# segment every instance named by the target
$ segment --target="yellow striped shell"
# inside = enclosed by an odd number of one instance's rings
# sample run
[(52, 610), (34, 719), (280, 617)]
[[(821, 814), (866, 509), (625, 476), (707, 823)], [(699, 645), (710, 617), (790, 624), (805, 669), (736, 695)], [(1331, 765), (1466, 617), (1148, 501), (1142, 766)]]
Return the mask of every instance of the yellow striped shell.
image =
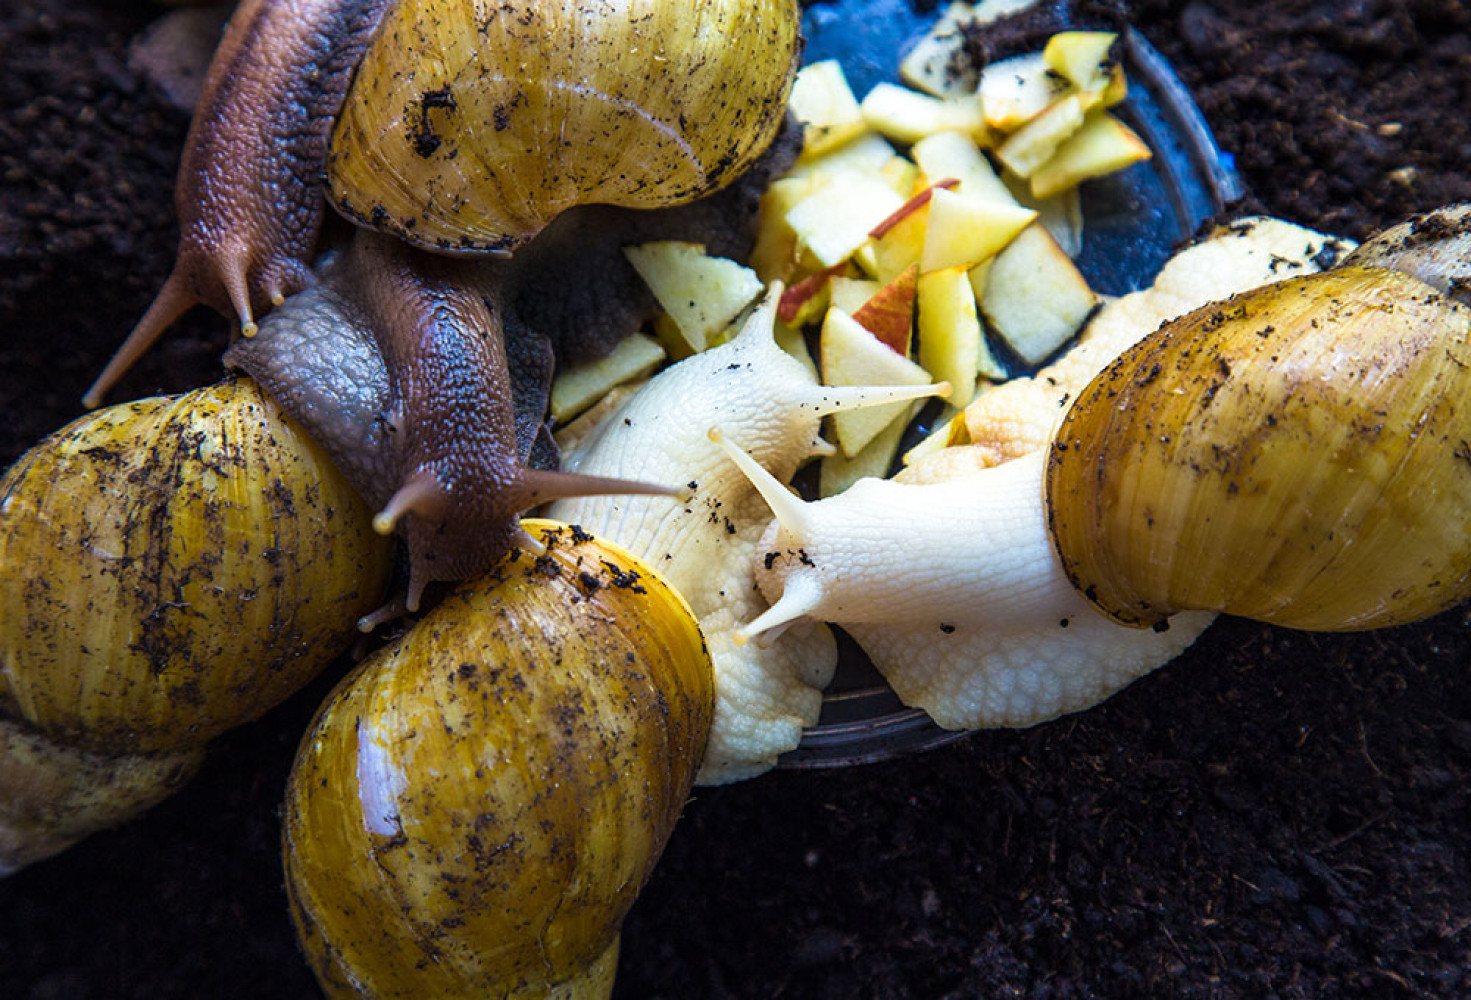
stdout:
[[(209, 738), (262, 714), (308, 681), (352, 640), (355, 620), (379, 604), (392, 562), (392, 543), (372, 532), (370, 512), (321, 451), (249, 382), (242, 378), (172, 398), (151, 398), (86, 414), (25, 453), (0, 482), (0, 788), (10, 791), (0, 803), (0, 843), (7, 829), (67, 826), (67, 841), (155, 801), (145, 786), (177, 785)], [(0, 869), (60, 848), (17, 847), (9, 862), (0, 848)], [(102, 819), (63, 819), (73, 806)], [(102, 801), (113, 783), (124, 801)]]
[(680, 596), (625, 551), (554, 522), (522, 522), (549, 547), (541, 558), (517, 551), (488, 575), (450, 596), (395, 645), (370, 658), (339, 686), (303, 739), (286, 795), (284, 852), (293, 916), (324, 991), (331, 997), (606, 997), (615, 971), (619, 927), (679, 816), (707, 741), (714, 700), (712, 668), (696, 621)]
[(1073, 584), (1110, 617), (1127, 624), (1152, 624), (1179, 610), (1215, 610), (1309, 630), (1358, 630), (1416, 620), (1471, 597), (1471, 311), (1413, 277), (1380, 268), (1350, 266), (1283, 282), (1190, 313), (1135, 346), (1085, 388), (1055, 437), (1046, 480), (1053, 537)]
[(401, 0), (386, 18), (363, 61), (332, 138), (328, 173), (331, 198), (347, 216), (426, 248), (448, 251), (506, 251), (526, 241), (568, 206), (595, 202), (647, 209), (692, 200), (733, 180), (767, 145), (781, 123), (798, 53), (799, 16), (795, 0)]

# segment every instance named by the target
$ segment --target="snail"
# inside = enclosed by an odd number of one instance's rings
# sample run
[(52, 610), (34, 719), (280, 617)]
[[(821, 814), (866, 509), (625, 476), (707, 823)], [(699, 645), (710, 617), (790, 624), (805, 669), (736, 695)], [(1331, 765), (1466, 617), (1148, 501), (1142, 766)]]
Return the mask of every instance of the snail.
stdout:
[(834, 450), (819, 437), (824, 414), (947, 393), (949, 386), (831, 387), (819, 385), (812, 370), (777, 345), (773, 331), (782, 287), (774, 283), (731, 340), (667, 368), (607, 416), (565, 456), (567, 467), (583, 473), (687, 482), (689, 497), (677, 508), (654, 498), (602, 496), (559, 501), (546, 508), (549, 515), (615, 541), (651, 564), (690, 602), (710, 643), (715, 664), (718, 698), (711, 740), (697, 781), (702, 784), (726, 783), (765, 771), (800, 740), (802, 728), (815, 722), (838, 655), (829, 631), (820, 626), (795, 630), (767, 646), (737, 645), (732, 638), (740, 624), (764, 608), (752, 576), (766, 510), (750, 484), (706, 437), (705, 430), (717, 423), (785, 481), (808, 458)]
[[(379, 530), (403, 532), (411, 555), (407, 607), (415, 609), (428, 582), (473, 577), (521, 541), (514, 515), (546, 499), (608, 489), (650, 491), (651, 484), (593, 482), (531, 466), (514, 420), (505, 314), (516, 309), (515, 278), (437, 259), (419, 250), (494, 258), (525, 247), (564, 211), (580, 205), (618, 205), (630, 210), (684, 204), (728, 186), (766, 150), (779, 130), (797, 60), (799, 15), (794, 0), (593, 3), (580, 0), (442, 3), (430, 0), (248, 0), (236, 10), (212, 64), (182, 163), (176, 195), (182, 233), (177, 264), (155, 301), (85, 397), (93, 406), (136, 357), (185, 309), (200, 301), (236, 317), (249, 340), (262, 312), (315, 285), (313, 266), (326, 201), (316, 179), (324, 169), (331, 201), (360, 228), (323, 297), (368, 331), (387, 371), (387, 400), (372, 418), (384, 450), (354, 464), (381, 474), (373, 483), (355, 482), (377, 501)], [(284, 406), (300, 397), (261, 378)], [(289, 410), (315, 433), (314, 412)]]
[(256, 718), (313, 677), (352, 640), (355, 620), (380, 602), (392, 562), (391, 546), (371, 529), (369, 511), (320, 450), (247, 380), (238, 378), (176, 398), (157, 397), (90, 413), (55, 433), (22, 456), (0, 482), (0, 779), (0, 871), (14, 870), (152, 805), (193, 774), (206, 743), (229, 727)]
[[(1471, 497), (1470, 428), (1458, 409), (1467, 392), (1471, 309), (1412, 276), (1371, 263), (1382, 258), (1382, 240), (1368, 242), (1337, 268), (1272, 284), (1188, 312), (1127, 349), (1071, 403), (1048, 448), (932, 485), (865, 480), (836, 497), (804, 505), (738, 448), (731, 455), (752, 476), (777, 515), (762, 544), (756, 579), (774, 606), (745, 627), (744, 636), (769, 635), (805, 617), (844, 624), (903, 696), (947, 726), (1026, 725), (1088, 706), (1170, 657), (1219, 611), (1298, 628), (1364, 629), (1417, 620), (1471, 597), (1471, 529), (1460, 512)], [(1419, 219), (1415, 257), (1452, 268), (1442, 287), (1464, 289), (1467, 270), (1450, 234), (1465, 233), (1471, 212), (1460, 206)], [(1121, 651), (1132, 633), (1144, 656)]]
[(285, 795), (283, 850), (292, 915), (323, 990), (330, 997), (606, 996), (612, 990), (621, 921), (649, 874), (684, 805), (710, 726), (714, 694), (710, 662), (697, 623), (683, 599), (644, 563), (614, 545), (553, 521), (527, 521), (546, 549), (539, 558), (518, 551), (488, 574), (451, 594), (397, 643), (371, 656), (339, 685), (302, 739)]

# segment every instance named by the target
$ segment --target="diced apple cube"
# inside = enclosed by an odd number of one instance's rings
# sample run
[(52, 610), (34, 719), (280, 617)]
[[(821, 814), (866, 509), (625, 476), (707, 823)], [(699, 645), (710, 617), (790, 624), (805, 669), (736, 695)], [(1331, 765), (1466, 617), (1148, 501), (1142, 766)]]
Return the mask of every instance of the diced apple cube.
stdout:
[(903, 454), (902, 463), (906, 466), (912, 465), (927, 455), (945, 448), (969, 443), (969, 434), (963, 409), (958, 410), (947, 406), (946, 412), (936, 422), (934, 429)]
[(983, 143), (988, 132), (980, 104), (973, 95), (940, 98), (888, 83), (878, 83), (864, 98), (861, 109), (868, 126), (891, 140), (906, 145), (935, 132), (953, 130), (965, 132)]
[(904, 202), (903, 198), (879, 178), (856, 173), (845, 172), (828, 178), (819, 187), (796, 204), (787, 214), (787, 222), (798, 235), (801, 246), (811, 251), (823, 267), (831, 266), (848, 258), (866, 241), (870, 230)]
[(973, 60), (964, 55), (967, 28), (991, 22), (1034, 5), (1037, 0), (982, 0), (976, 4), (955, 0), (930, 29), (901, 60), (899, 70), (900, 78), (917, 89), (939, 96), (975, 93), (978, 76)]
[(1058, 148), (1052, 157), (1031, 174), (1032, 191), (1036, 197), (1045, 197), (1092, 178), (1109, 174), (1150, 158), (1152, 152), (1139, 136), (1113, 116), (1104, 111), (1087, 115), (1082, 126)]
[(873, 294), (854, 309), (842, 308), (851, 313), (855, 321), (870, 331), (890, 349), (903, 356), (909, 356), (918, 283), (918, 266), (912, 264), (893, 280), (876, 289)]
[(814, 184), (809, 178), (785, 177), (772, 182), (759, 200), (756, 236), (750, 258), (752, 267), (763, 282), (778, 280), (789, 282), (799, 269), (801, 261), (800, 239), (787, 221), (787, 214), (799, 201), (813, 190)]
[(946, 131), (932, 134), (915, 143), (910, 153), (922, 173), (931, 179), (954, 178), (959, 182), (958, 192), (976, 200), (994, 201), (1014, 205), (1018, 203), (999, 177), (971, 136), (961, 132)]
[(1118, 36), (1113, 32), (1083, 31), (1064, 31), (1053, 35), (1048, 41), (1043, 51), (1044, 61), (1054, 72), (1068, 80), (1081, 91), (1102, 91), (1109, 83), (1115, 62), (1109, 54)]
[(818, 374), (817, 366), (811, 355), (803, 330), (778, 321), (774, 324), (774, 339), (779, 347), (804, 365), (816, 380)]
[(1005, 132), (1014, 131), (1041, 112), (1071, 87), (1068, 81), (1051, 70), (1040, 51), (1004, 59), (990, 64), (982, 71), (977, 91), (980, 97), (985, 121), (990, 128)]
[(1036, 217), (1036, 211), (1015, 205), (974, 199), (943, 189), (937, 189), (931, 199), (923, 249), (920, 260), (920, 272), (924, 273), (955, 267), (969, 268), (993, 255), (1006, 245)]
[(1081, 273), (1043, 226), (1031, 225), (992, 260), (980, 306), (987, 320), (998, 335), (1030, 366), (1039, 365), (1078, 332), (1099, 300)]
[(731, 260), (707, 256), (703, 245), (677, 241), (656, 241), (624, 248), (624, 254), (649, 287), (658, 303), (673, 320), (694, 351), (703, 351), (711, 335), (720, 331), (763, 291), (764, 285), (754, 271)]
[(839, 275), (831, 279), (829, 304), (851, 314), (857, 311), (882, 285), (874, 279), (852, 278)]
[(976, 302), (965, 267), (945, 269), (924, 274), (918, 279), (919, 363), (936, 379), (950, 382), (953, 390), (947, 402), (959, 407), (967, 405), (973, 397), (977, 378), (978, 358), (983, 334), (976, 308)]
[(1059, 99), (1010, 135), (995, 151), (997, 159), (1010, 171), (1020, 177), (1029, 177), (1036, 169), (1053, 156), (1060, 145), (1080, 128), (1084, 120), (1083, 102), (1078, 94), (1069, 94)]
[(865, 132), (850, 141), (811, 158), (800, 161), (788, 171), (787, 178), (819, 178), (845, 172), (854, 172), (864, 174), (880, 174), (886, 165), (897, 156), (893, 145), (881, 135), (873, 132)]
[(819, 468), (819, 497), (827, 497), (841, 493), (861, 478), (886, 478), (898, 454), (900, 445), (908, 423), (921, 404), (910, 403), (906, 412), (886, 426), (854, 456), (848, 457), (840, 451), (824, 457)]
[(845, 76), (840, 63), (835, 60), (825, 60), (802, 67), (793, 82), (788, 107), (796, 119), (804, 124), (803, 157), (819, 155), (860, 135), (866, 128), (858, 102)]
[(635, 332), (623, 340), (605, 357), (565, 369), (554, 378), (550, 391), (550, 414), (553, 421), (559, 424), (565, 423), (594, 404), (616, 386), (648, 375), (666, 356), (664, 349), (656, 339), (645, 334)]
[[(913, 361), (894, 352), (848, 314), (838, 309), (829, 309), (819, 336), (823, 382), (828, 385), (895, 386), (926, 386), (932, 381), (929, 373)], [(850, 457), (856, 455), (888, 425), (908, 414), (911, 400), (898, 400), (893, 403), (837, 412), (832, 418), (839, 447)]]

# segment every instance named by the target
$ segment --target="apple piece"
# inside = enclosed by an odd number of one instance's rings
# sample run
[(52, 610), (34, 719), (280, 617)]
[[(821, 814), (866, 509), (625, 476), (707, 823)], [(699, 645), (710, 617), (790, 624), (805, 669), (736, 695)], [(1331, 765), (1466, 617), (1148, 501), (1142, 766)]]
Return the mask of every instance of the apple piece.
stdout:
[(779, 281), (790, 282), (801, 266), (800, 239), (787, 221), (786, 214), (815, 188), (813, 180), (806, 177), (785, 177), (772, 182), (761, 196), (758, 207), (756, 235), (750, 257), (751, 266), (763, 282)]
[(980, 306), (988, 323), (1028, 366), (1036, 367), (1076, 334), (1099, 301), (1073, 262), (1043, 226), (1033, 224), (992, 260)]
[(882, 180), (872, 176), (851, 172), (843, 172), (826, 178), (816, 189), (791, 208), (786, 220), (798, 236), (800, 246), (810, 250), (824, 268), (848, 259), (868, 238), (868, 232), (903, 203), (904, 199)]
[(965, 420), (964, 410), (948, 406), (937, 421), (933, 430), (904, 453), (902, 457), (902, 464), (906, 466), (912, 465), (929, 454), (947, 448), (966, 444), (970, 441), (968, 427)]
[(819, 178), (845, 172), (868, 174), (879, 174), (888, 162), (896, 158), (895, 149), (889, 141), (877, 133), (866, 131), (847, 143), (794, 164), (787, 173), (786, 178)]
[[(829, 309), (821, 329), (819, 345), (824, 385), (888, 386), (922, 386), (932, 383), (929, 373), (913, 361), (894, 352), (848, 314), (839, 309)], [(839, 447), (849, 457), (856, 455), (889, 424), (904, 417), (909, 411), (911, 400), (898, 400), (892, 403), (838, 412), (831, 417)]]
[(707, 256), (703, 245), (679, 241), (655, 241), (623, 248), (624, 254), (649, 287), (658, 303), (674, 321), (694, 352), (704, 351), (710, 337), (721, 330), (764, 290), (764, 284), (754, 271), (731, 260)]
[(971, 136), (961, 132), (947, 131), (932, 134), (915, 143), (909, 152), (922, 173), (931, 178), (955, 178), (958, 182), (957, 192), (974, 199), (1014, 205), (1018, 202), (997, 174)]
[(648, 377), (641, 377), (612, 387), (598, 400), (569, 422), (553, 431), (553, 438), (560, 451), (564, 454), (574, 449), (590, 434), (596, 429), (609, 414), (648, 383)]
[(854, 456), (849, 457), (840, 452), (825, 456), (819, 465), (818, 497), (832, 496), (844, 491), (861, 478), (886, 478), (896, 459), (907, 425), (922, 404), (911, 402), (901, 418), (893, 420)]
[[(913, 263), (892, 281), (879, 287), (853, 311), (843, 307), (853, 318), (893, 351), (907, 357), (910, 351), (918, 284), (918, 265)], [(834, 305), (841, 305), (834, 295)]]
[(832, 278), (829, 288), (829, 304), (851, 314), (855, 312), (877, 292), (882, 286), (875, 280), (864, 278), (854, 278), (838, 275)]
[(986, 66), (981, 73), (977, 91), (980, 97), (985, 121), (990, 128), (1003, 132), (1012, 132), (1040, 113), (1066, 92), (1071, 85), (1066, 79), (1053, 72), (1039, 51), (997, 61)]
[(1006, 182), (1019, 203), (1039, 211), (1037, 222), (1046, 227), (1068, 255), (1075, 258), (1082, 252), (1084, 221), (1081, 204), (1080, 190), (1077, 186), (1066, 188), (1042, 199), (1032, 195), (1029, 180), (1008, 175)]
[(876, 240), (881, 238), (903, 220), (928, 204), (936, 188), (955, 189), (960, 182), (955, 178), (944, 178), (931, 185), (927, 185), (907, 200), (898, 208), (870, 231), (868, 235)]
[(1030, 179), (1033, 194), (1040, 199), (1092, 178), (1109, 174), (1150, 158), (1152, 153), (1140, 137), (1115, 117), (1104, 111), (1088, 114), (1082, 126), (1058, 148), (1052, 157), (1033, 172)]
[(564, 369), (553, 380), (550, 391), (550, 416), (555, 423), (563, 424), (590, 407), (616, 386), (648, 375), (666, 358), (665, 350), (656, 338), (636, 331), (624, 339), (605, 357)]
[(913, 162), (901, 156), (895, 155), (879, 169), (879, 176), (902, 196), (908, 196), (923, 186), (919, 169)]
[(991, 22), (1034, 5), (1037, 0), (985, 0), (973, 5), (962, 0), (955, 0), (902, 59), (899, 68), (900, 78), (910, 86), (936, 96), (974, 93), (979, 76), (974, 60), (965, 57), (964, 50), (967, 29)]
[(825, 60), (802, 67), (797, 74), (791, 89), (788, 106), (794, 117), (804, 125), (803, 157), (816, 156), (841, 145), (863, 133), (866, 127), (858, 102), (839, 63), (835, 60)]
[(870, 240), (864, 247), (871, 259), (870, 267), (861, 255), (857, 258), (866, 271), (884, 285), (898, 278), (907, 269), (918, 264), (924, 245), (929, 215), (929, 199), (923, 204), (911, 211), (887, 228), (880, 237)]
[(924, 243), (920, 259), (920, 272), (924, 273), (955, 267), (969, 268), (995, 254), (1036, 218), (1038, 212), (1015, 205), (975, 199), (944, 189), (936, 189), (930, 203)]
[(1087, 31), (1062, 31), (1050, 37), (1043, 50), (1043, 58), (1050, 69), (1070, 82), (1081, 91), (1102, 91), (1108, 86), (1116, 61), (1110, 54), (1118, 35), (1113, 32)]
[(814, 321), (826, 310), (829, 299), (831, 279), (847, 270), (847, 262), (842, 262), (829, 268), (825, 268), (803, 278), (783, 291), (778, 303), (777, 316), (779, 320), (790, 325), (801, 326)]
[(953, 130), (971, 134), (978, 142), (986, 143), (989, 134), (980, 103), (973, 95), (941, 98), (882, 81), (872, 88), (860, 105), (866, 124), (892, 141), (907, 145), (935, 132)]
[(778, 321), (774, 325), (774, 340), (780, 348), (803, 364), (816, 380), (818, 376), (817, 366), (808, 347), (805, 335), (801, 329)]
[(966, 267), (956, 267), (931, 272), (918, 277), (919, 363), (937, 379), (950, 382), (953, 390), (948, 400), (954, 406), (965, 407), (974, 396), (983, 333)]
[(995, 156), (1006, 168), (1019, 177), (1028, 178), (1036, 169), (1053, 156), (1062, 143), (1079, 129), (1084, 121), (1083, 99), (1077, 94), (1070, 94), (1060, 98), (1014, 132), (995, 149)]

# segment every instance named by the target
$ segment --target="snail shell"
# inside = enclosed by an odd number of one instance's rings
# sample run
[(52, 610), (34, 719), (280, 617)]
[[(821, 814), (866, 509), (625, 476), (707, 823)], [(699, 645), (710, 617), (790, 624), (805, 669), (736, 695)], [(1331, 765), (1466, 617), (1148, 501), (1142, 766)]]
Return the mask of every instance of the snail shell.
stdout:
[(1419, 619), (1471, 597), (1471, 410), (1471, 311), (1415, 278), (1382, 268), (1347, 267), (1283, 282), (1190, 313), (1126, 352), (1080, 395), (1054, 440), (1046, 481), (1051, 529), (1066, 571), (1080, 591), (1106, 614), (1123, 624), (1150, 624), (1182, 609), (1217, 610), (1297, 628), (1325, 630), (1369, 629)]
[(323, 988), (332, 997), (604, 996), (611, 988), (620, 922), (648, 875), (684, 804), (708, 734), (713, 706), (713, 676), (700, 630), (683, 599), (639, 561), (607, 543), (553, 522), (524, 522), (548, 547), (543, 558), (519, 553), (446, 599), (397, 644), (368, 659), (338, 687), (303, 739), (286, 794), (284, 852), (293, 916)]
[(577, 0), (444, 3), (440, 0), (403, 0), (387, 16), (365, 55), (334, 132), (328, 159), (329, 196), (347, 217), (426, 248), (447, 251), (508, 251), (524, 243), (568, 206), (596, 203), (648, 208), (693, 200), (734, 180), (770, 142), (781, 123), (798, 56), (800, 17), (794, 0), (705, 0), (677, 4), (647, 0)]
[[(228, 728), (257, 717), (313, 677), (353, 636), (355, 620), (378, 604), (391, 566), (391, 544), (371, 531), (370, 513), (321, 452), (245, 379), (170, 398), (151, 398), (82, 416), (26, 453), (0, 481), (0, 715), (5, 724), (7, 753), (0, 760), (0, 785), (13, 793), (0, 802), (0, 843), (6, 828), (31, 830), (0, 857), (0, 866), (13, 867), (55, 851), (98, 825), (114, 822), (152, 802), (148, 788), (181, 782), (204, 743)], [(88, 817), (65, 819), (55, 803), (70, 796)]]

